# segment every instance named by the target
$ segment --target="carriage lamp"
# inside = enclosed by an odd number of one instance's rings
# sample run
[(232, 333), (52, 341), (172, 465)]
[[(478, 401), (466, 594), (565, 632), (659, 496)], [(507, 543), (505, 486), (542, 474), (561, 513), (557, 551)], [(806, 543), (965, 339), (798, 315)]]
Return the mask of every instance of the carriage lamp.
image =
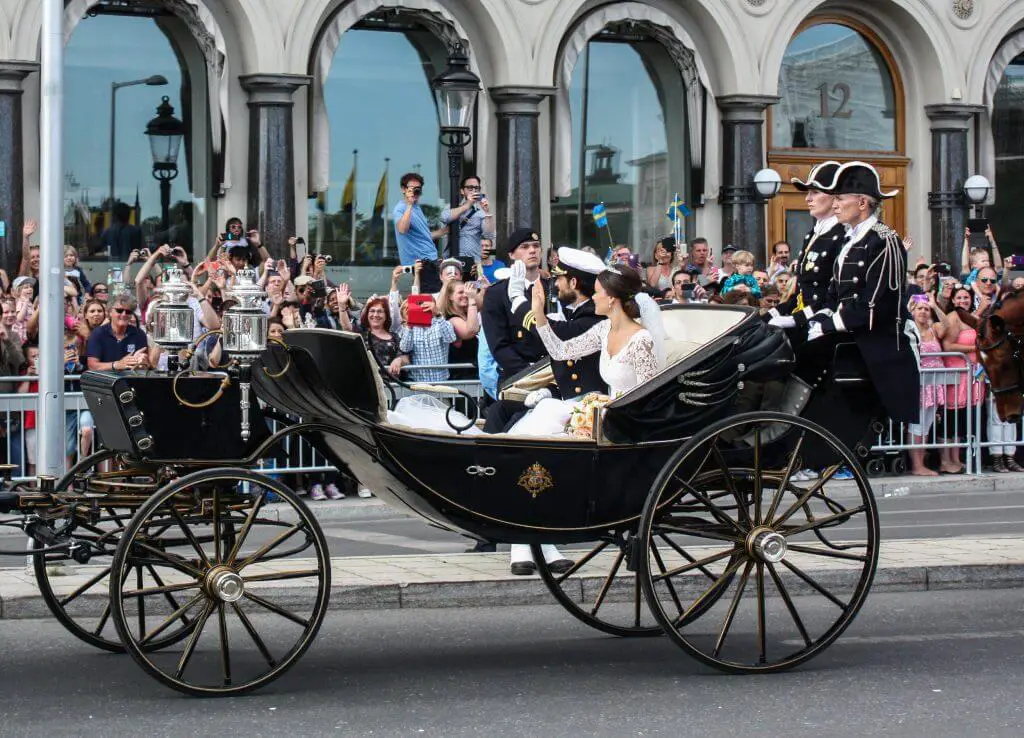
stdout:
[(163, 298), (154, 308), (153, 341), (168, 352), (168, 371), (174, 374), (178, 369), (178, 352), (190, 346), (194, 338), (194, 312), (187, 302), (192, 290), (181, 269), (172, 267), (166, 270), (162, 285), (157, 291)]
[(258, 284), (256, 271), (252, 269), (238, 270), (233, 284), (227, 293), (226, 300), (235, 303), (223, 313), (222, 328), (222, 347), (239, 366), (239, 378), (241, 419), (241, 438), (247, 441), (250, 435), (249, 416), (250, 405), (249, 400), (252, 364), (259, 359), (267, 347), (268, 317), (264, 311), (264, 303), (268, 294)]
[(762, 199), (767, 200), (774, 198), (780, 190), (782, 184), (780, 175), (773, 168), (764, 168), (755, 173), (753, 177), (753, 184), (758, 194)]

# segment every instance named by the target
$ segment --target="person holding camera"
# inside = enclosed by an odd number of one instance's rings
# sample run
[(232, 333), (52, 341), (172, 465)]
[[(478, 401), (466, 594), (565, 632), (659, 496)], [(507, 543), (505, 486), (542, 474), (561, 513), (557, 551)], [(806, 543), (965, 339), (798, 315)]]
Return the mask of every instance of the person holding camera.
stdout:
[(434, 241), (446, 233), (447, 227), (433, 232), (420, 204), (423, 190), (424, 181), (421, 175), (411, 172), (403, 175), (400, 181), (403, 200), (396, 204), (392, 215), (395, 225), (395, 233), (400, 263), (404, 266), (413, 266), (417, 260), (424, 262), (420, 279), (420, 287), (424, 293), (435, 293), (440, 291), (441, 281), (437, 265), (438, 251)]
[(482, 259), (482, 239), (495, 239), (494, 217), (489, 207), (489, 202), (482, 190), (480, 177), (474, 175), (465, 176), (460, 185), (461, 204), (457, 207), (446, 207), (441, 214), (441, 221), (446, 225), (457, 221), (459, 228), (458, 256), (469, 257), (476, 261)]

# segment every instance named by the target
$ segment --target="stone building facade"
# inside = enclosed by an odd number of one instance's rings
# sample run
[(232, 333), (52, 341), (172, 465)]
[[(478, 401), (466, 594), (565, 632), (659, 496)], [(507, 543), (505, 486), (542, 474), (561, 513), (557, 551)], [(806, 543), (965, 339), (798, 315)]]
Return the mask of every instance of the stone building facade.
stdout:
[[(439, 143), (430, 80), (443, 69), (451, 42), (463, 42), (482, 84), (465, 168), (480, 173), (497, 212), (499, 237), (526, 223), (561, 243), (609, 245), (585, 212), (597, 202), (586, 186), (597, 147), (615, 150), (615, 241), (642, 239), (658, 228), (651, 202), (667, 204), (677, 192), (689, 204), (685, 234), (760, 251), (777, 239), (797, 239), (806, 225), (798, 194), (787, 186), (772, 202), (759, 201), (750, 181), (755, 170), (771, 165), (787, 180), (820, 159), (871, 160), (900, 197), (887, 204), (886, 219), (913, 238), (918, 254), (955, 258), (969, 213), (959, 190), (968, 174), (983, 173), (995, 184), (986, 210), (1006, 250), (1024, 246), (1024, 225), (1015, 225), (1012, 201), (1024, 158), (1023, 0), (370, 0), (66, 0), (66, 81), (67, 239), (87, 258), (105, 259), (96, 242), (111, 198), (130, 204), (151, 239), (172, 235), (197, 254), (206, 251), (227, 218), (236, 215), (265, 231), (277, 251), (292, 232), (334, 255), (339, 276), (372, 281), (394, 258), (393, 237), (385, 236), (403, 170), (422, 171), (437, 207), (448, 196), (445, 152)], [(0, 0), (0, 241), (10, 265), (23, 219), (39, 212), (39, 1)], [(187, 128), (169, 221), (162, 218), (139, 121), (149, 118), (165, 94)], [(108, 182), (111, 84), (140, 80), (166, 68), (167, 87), (118, 89), (115, 182)], [(646, 259), (653, 243), (634, 243)]]

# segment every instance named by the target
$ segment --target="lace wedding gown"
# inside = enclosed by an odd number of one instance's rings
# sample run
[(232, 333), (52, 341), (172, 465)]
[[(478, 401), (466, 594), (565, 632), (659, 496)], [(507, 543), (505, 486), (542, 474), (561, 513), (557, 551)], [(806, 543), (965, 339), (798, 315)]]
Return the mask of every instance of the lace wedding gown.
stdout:
[[(655, 341), (651, 334), (643, 328), (634, 333), (614, 357), (608, 350), (608, 337), (612, 322), (606, 320), (600, 322), (582, 335), (563, 341), (557, 337), (549, 325), (538, 326), (537, 330), (551, 358), (560, 361), (578, 359), (600, 351), (599, 369), (602, 379), (609, 387), (609, 394), (613, 399), (654, 377), (660, 370)], [(550, 398), (542, 401), (511, 428), (508, 433), (516, 435), (547, 436), (565, 435), (565, 427), (573, 408), (579, 400), (561, 400)]]

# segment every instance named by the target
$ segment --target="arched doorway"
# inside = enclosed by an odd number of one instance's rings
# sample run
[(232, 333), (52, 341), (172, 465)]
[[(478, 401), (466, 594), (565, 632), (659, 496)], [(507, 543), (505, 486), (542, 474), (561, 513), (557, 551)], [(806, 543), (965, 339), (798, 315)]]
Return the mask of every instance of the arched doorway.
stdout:
[[(203, 255), (210, 240), (207, 230), (207, 202), (227, 179), (222, 157), (224, 133), (219, 107), (211, 117), (210, 92), (219, 93), (219, 85), (209, 83), (224, 74), (224, 59), (213, 23), (195, 2), (168, 0), (131, 6), (99, 0), (72, 0), (66, 10), (64, 133), (65, 137), (65, 242), (76, 247), (82, 260), (124, 261), (128, 254), (106, 247), (101, 236), (115, 211), (125, 211), (130, 224), (141, 229), (141, 244), (151, 249), (165, 242), (182, 246), (193, 259)], [(165, 216), (161, 203), (161, 185), (154, 175), (154, 161), (145, 131), (165, 96), (185, 128), (177, 159), (177, 174), (170, 183), (170, 206)]]
[(1012, 59), (1006, 67), (992, 97), (991, 123), (994, 152), (996, 198), (994, 204), (985, 208), (985, 213), (997, 238), (1002, 256), (1024, 252), (1024, 225), (1019, 216), (1019, 204), (1024, 196), (1024, 53)]
[[(578, 21), (562, 43), (556, 82), (552, 184), (551, 243), (593, 247), (602, 257), (613, 243), (626, 243), (645, 260), (651, 260), (654, 242), (674, 229), (665, 212), (677, 194), (692, 212), (699, 206), (704, 187), (705, 136), (707, 128), (707, 80), (688, 36), (676, 21), (641, 3), (618, 3), (600, 7)], [(608, 227), (598, 225), (592, 211), (602, 203), (608, 216)], [(685, 219), (682, 237), (693, 236), (694, 215)]]
[(885, 203), (884, 220), (899, 232), (906, 232), (906, 172), (909, 160), (905, 155), (905, 109), (903, 85), (893, 59), (876, 34), (865, 25), (843, 18), (817, 17), (804, 24), (789, 42), (778, 77), (780, 102), (769, 111), (769, 142), (768, 163), (783, 176), (782, 192), (769, 204), (769, 244), (781, 240), (797, 244), (812, 225), (801, 193), (789, 183), (791, 177), (805, 177), (809, 168), (822, 160), (867, 161), (878, 169), (884, 189), (898, 189), (902, 194)]
[[(313, 52), (314, 99), (311, 144), (311, 194), (309, 208), (310, 251), (332, 255), (336, 265), (383, 266), (398, 264), (391, 213), (399, 195), (399, 178), (406, 172), (416, 172), (424, 178), (423, 210), (434, 228), (441, 225), (440, 216), (450, 197), (446, 151), (439, 142), (439, 117), (430, 82), (445, 68), (451, 44), (469, 45), (448, 14), (426, 8), (384, 7), (366, 13), (369, 3), (346, 5), (322, 29)], [(482, 150), (486, 124), (479, 107), (473, 125), (474, 139), (466, 149), (463, 172), (476, 173), (477, 151)]]

